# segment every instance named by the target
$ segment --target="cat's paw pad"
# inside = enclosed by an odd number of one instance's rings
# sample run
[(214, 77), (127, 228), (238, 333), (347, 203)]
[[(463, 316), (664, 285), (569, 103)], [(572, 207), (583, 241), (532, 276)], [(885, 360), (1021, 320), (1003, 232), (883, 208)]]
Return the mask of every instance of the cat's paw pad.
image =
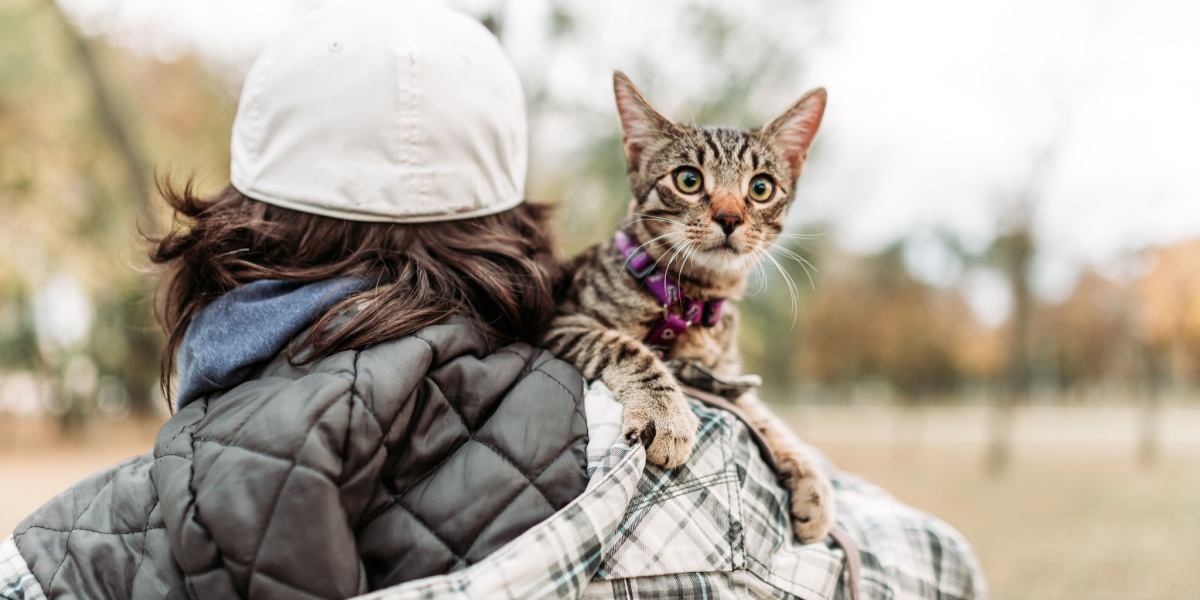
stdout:
[(665, 468), (674, 468), (686, 462), (693, 450), (699, 422), (681, 395), (677, 401), (667, 405), (667, 409), (648, 410), (638, 405), (626, 404), (623, 422), (623, 429), (626, 440), (631, 444), (640, 443), (647, 448), (647, 461), (651, 464)]
[(836, 522), (836, 515), (833, 486), (823, 471), (814, 468), (786, 469), (782, 482), (790, 494), (790, 510), (793, 530), (799, 540), (803, 543), (817, 542), (825, 538)]

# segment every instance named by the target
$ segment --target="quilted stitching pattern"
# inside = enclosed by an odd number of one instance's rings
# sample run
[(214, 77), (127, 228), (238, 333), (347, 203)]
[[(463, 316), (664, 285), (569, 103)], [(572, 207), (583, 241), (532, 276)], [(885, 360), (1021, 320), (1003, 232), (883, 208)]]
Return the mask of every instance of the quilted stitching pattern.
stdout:
[(42, 587), (53, 596), (162, 597), (172, 592), (194, 597), (341, 597), (473, 564), (566, 504), (586, 487), (586, 424), (582, 410), (582, 380), (570, 366), (522, 343), (491, 352), (483, 338), (464, 320), (453, 320), (410, 337), (357, 352), (345, 352), (299, 368), (278, 357), (242, 386), (188, 405), (163, 426), (153, 453), (79, 485), (29, 518), (16, 532), (18, 547)]
[[(388, 566), (370, 573), (372, 589), (472, 565), (572, 500), (587, 485), (581, 467), (586, 435), (579, 378), (569, 366), (527, 346), (512, 346), (481, 359), (469, 355), (434, 368), (413, 399), (436, 419), (427, 430), (437, 442), (428, 445), (430, 450), (401, 457), (374, 508), (364, 528), (364, 547), (377, 547), (387, 551), (367, 563)], [(547, 410), (547, 398), (570, 397), (567, 410)], [(409, 530), (411, 537), (381, 544), (376, 541), (396, 530)], [(400, 564), (393, 559), (397, 551), (410, 558)], [(573, 481), (575, 485), (562, 485), (563, 480)]]
[[(169, 554), (148, 552), (149, 547), (165, 548), (165, 532), (156, 498), (152, 491), (149, 474), (153, 459), (147, 454), (130, 459), (107, 472), (90, 477), (42, 508), (20, 525), (14, 533), (14, 541), (43, 590), (51, 597), (100, 597), (117, 598), (140, 597), (165, 597), (170, 590), (172, 581), (179, 582), (180, 575)], [(116, 576), (95, 580), (96, 570), (106, 569)], [(80, 548), (87, 548), (91, 556), (80, 555)]]

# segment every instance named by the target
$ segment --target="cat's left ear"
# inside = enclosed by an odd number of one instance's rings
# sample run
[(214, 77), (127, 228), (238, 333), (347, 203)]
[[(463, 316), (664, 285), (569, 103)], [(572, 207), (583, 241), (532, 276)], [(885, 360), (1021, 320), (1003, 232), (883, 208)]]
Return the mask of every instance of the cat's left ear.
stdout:
[(828, 95), (824, 88), (817, 88), (808, 92), (781, 115), (759, 130), (760, 134), (766, 142), (778, 149), (785, 159), (793, 177), (798, 177), (812, 142), (822, 121)]

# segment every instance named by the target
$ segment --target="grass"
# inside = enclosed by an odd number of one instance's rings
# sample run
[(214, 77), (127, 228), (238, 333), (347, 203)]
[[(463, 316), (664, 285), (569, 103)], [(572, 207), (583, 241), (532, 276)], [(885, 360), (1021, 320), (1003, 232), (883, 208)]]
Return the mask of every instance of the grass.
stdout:
[[(977, 409), (935, 408), (904, 411), (854, 407), (794, 409), (786, 412), (807, 440), (822, 448), (842, 469), (856, 472), (886, 488), (903, 501), (937, 515), (960, 529), (974, 546), (987, 573), (994, 599), (1159, 599), (1196, 597), (1200, 592), (1200, 409), (1170, 407), (1163, 412), (1163, 445), (1160, 460), (1152, 469), (1141, 468), (1135, 459), (1137, 415), (1131, 408), (1022, 409), (1016, 415), (1013, 458), (1008, 471), (996, 479), (981, 470), (987, 414)], [(155, 431), (154, 424), (94, 423), (77, 440), (63, 441), (48, 422), (0, 420), (0, 531), (9, 531), (27, 513), (81, 477), (150, 447)]]
[(1163, 447), (1159, 462), (1147, 470), (1135, 459), (1137, 416), (1132, 409), (1025, 409), (1017, 414), (1011, 467), (999, 477), (986, 476), (982, 468), (987, 413), (965, 409), (920, 409), (908, 412), (845, 408), (802, 411), (791, 415), (808, 440), (822, 448), (842, 469), (856, 472), (888, 489), (901, 500), (940, 517), (960, 529), (976, 549), (996, 599), (1175, 599), (1200, 595), (1200, 410), (1170, 409), (1163, 414)]

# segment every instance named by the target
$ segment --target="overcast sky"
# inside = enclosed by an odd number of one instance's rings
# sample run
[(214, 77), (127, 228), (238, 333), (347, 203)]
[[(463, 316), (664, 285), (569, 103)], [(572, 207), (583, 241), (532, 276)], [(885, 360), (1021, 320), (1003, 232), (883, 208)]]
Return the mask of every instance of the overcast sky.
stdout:
[[(994, 277), (967, 274), (939, 241), (948, 236), (969, 249), (983, 249), (1026, 197), (1040, 250), (1034, 274), (1035, 290), (1052, 299), (1068, 292), (1081, 265), (1094, 265), (1113, 275), (1129, 272), (1133, 250), (1200, 235), (1200, 34), (1200, 1), (1012, 0), (1003, 3), (954, 0), (837, 0), (820, 13), (824, 33), (815, 36), (814, 12), (798, 2), (713, 4), (742, 21), (745, 30), (780, 37), (785, 48), (804, 55), (806, 88), (820, 83), (830, 90), (830, 107), (820, 139), (820, 161), (806, 174), (796, 220), (828, 222), (828, 234), (853, 251), (874, 251), (900, 239), (910, 240), (906, 262), (918, 277), (941, 286), (965, 282), (985, 302), (997, 303)], [(523, 72), (551, 78), (562, 93), (595, 110), (610, 110), (607, 71), (649, 51), (667, 57), (679, 75), (667, 82), (669, 106), (705, 92), (704, 64), (688, 55), (699, 52), (669, 26), (687, 3), (595, 2), (577, 4), (589, 23), (577, 43), (548, 58), (540, 18), (550, 4), (544, 0), (509, 2), (505, 42)], [(269, 35), (322, 0), (59, 0), (88, 30), (118, 43), (167, 58), (191, 51), (235, 82)], [(785, 94), (802, 93), (790, 83), (755, 105), (786, 102)], [(495, 0), (458, 0), (469, 12), (495, 5)]]
[[(1184, 1), (1106, 2), (1079, 0), (980, 2), (937, 0), (904, 3), (855, 0), (836, 13), (837, 40), (821, 50), (813, 65), (815, 76), (831, 88), (831, 107), (825, 141), (835, 149), (834, 168), (813, 175), (821, 190), (812, 196), (838, 223), (839, 236), (850, 246), (868, 249), (900, 237), (947, 230), (969, 245), (988, 239), (991, 229), (1024, 191), (1032, 194), (1032, 221), (1043, 253), (1034, 283), (1053, 296), (1078, 263), (1098, 263), (1110, 271), (1121, 271), (1124, 255), (1137, 248), (1200, 235), (1200, 67), (1200, 39), (1194, 27), (1200, 22), (1200, 3)], [(1033, 170), (1039, 156), (1047, 156), (1041, 173)]]

